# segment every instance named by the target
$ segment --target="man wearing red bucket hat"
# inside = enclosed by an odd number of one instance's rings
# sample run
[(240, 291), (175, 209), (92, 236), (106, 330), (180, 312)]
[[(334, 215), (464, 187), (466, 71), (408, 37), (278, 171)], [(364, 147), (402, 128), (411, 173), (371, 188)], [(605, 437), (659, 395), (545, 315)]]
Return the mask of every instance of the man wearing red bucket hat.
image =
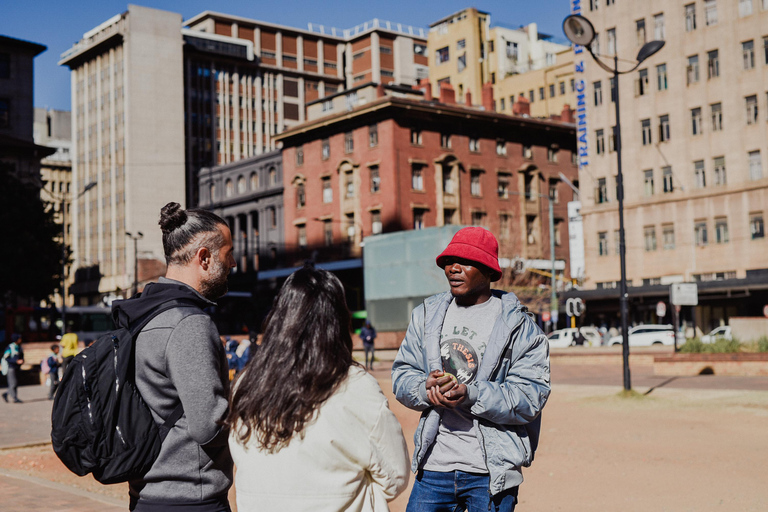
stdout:
[(550, 393), (549, 351), (547, 339), (514, 294), (491, 290), (491, 284), (503, 276), (498, 261), (498, 243), (492, 233), (480, 227), (467, 227), (458, 231), (435, 262), (445, 273), (451, 291), (429, 297), (412, 312), (410, 324), (392, 368), (393, 389), (398, 400), (409, 408), (423, 412), (416, 432), (412, 469), (417, 475), (406, 512), (454, 510), (481, 511), (513, 511), (517, 502), (518, 486), (523, 481), (522, 468), (530, 465), (538, 443), (541, 411)]

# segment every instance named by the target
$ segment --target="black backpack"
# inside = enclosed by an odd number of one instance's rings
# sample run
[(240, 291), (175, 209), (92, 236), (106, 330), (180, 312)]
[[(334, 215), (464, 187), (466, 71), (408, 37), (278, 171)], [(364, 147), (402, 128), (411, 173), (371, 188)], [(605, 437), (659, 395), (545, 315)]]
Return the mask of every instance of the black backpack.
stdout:
[(59, 459), (74, 473), (80, 476), (93, 473), (94, 478), (103, 484), (119, 483), (140, 478), (149, 470), (159, 454), (162, 442), (184, 412), (181, 403), (161, 426), (157, 424), (135, 385), (135, 339), (151, 319), (170, 308), (195, 305), (190, 301), (170, 300), (128, 326), (123, 319), (115, 315), (117, 329), (101, 336), (90, 346), (75, 356), (68, 366), (55, 396), (52, 413), (52, 446)]

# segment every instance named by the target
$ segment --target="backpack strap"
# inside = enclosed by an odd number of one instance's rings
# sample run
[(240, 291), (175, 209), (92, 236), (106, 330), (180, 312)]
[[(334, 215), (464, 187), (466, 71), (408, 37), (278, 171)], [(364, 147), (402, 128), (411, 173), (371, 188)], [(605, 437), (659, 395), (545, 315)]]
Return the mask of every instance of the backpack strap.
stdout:
[(164, 441), (170, 431), (177, 422), (184, 414), (183, 404), (179, 403), (179, 405), (175, 408), (171, 414), (160, 427), (159, 430), (161, 441), (162, 442)]

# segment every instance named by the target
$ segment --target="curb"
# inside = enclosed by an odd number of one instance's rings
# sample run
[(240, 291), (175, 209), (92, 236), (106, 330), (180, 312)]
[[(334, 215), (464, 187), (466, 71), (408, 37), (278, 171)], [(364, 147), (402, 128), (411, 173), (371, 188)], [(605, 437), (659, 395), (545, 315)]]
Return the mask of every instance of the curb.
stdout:
[(102, 503), (106, 505), (125, 508), (127, 504), (125, 500), (120, 500), (103, 495), (87, 491), (56, 482), (32, 476), (12, 470), (6, 469), (0, 469), (0, 476), (8, 478), (12, 478), (52, 489), (62, 493), (66, 493), (85, 498)]
[(11, 445), (0, 446), (0, 452), (5, 451), (20, 449), (40, 447), (45, 446), (49, 446), (52, 444), (51, 440), (46, 440), (44, 441), (34, 441), (22, 443)]

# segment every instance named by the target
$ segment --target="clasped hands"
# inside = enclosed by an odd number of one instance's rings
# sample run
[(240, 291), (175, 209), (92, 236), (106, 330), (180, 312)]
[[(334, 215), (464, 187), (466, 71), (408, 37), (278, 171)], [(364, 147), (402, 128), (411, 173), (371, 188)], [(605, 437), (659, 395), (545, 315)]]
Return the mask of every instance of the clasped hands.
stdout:
[(435, 370), (430, 373), (427, 378), (425, 384), (429, 401), (432, 405), (440, 407), (455, 408), (465, 400), (468, 392), (465, 384), (459, 384), (455, 376), (446, 372)]

